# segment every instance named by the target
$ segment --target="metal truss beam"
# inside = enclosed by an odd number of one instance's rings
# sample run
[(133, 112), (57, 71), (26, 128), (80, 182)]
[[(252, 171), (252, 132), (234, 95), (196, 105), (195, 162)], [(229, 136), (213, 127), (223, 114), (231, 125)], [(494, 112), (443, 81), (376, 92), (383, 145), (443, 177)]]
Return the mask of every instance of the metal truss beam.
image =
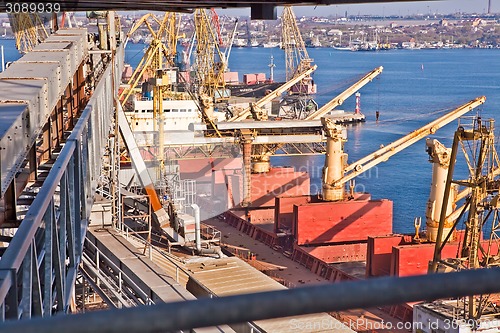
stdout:
[(262, 151), (267, 152), (273, 155), (284, 155), (288, 156), (297, 155), (314, 155), (325, 154), (326, 150), (325, 143), (319, 142), (314, 143), (289, 143), (282, 145), (273, 144), (265, 145), (259, 145), (260, 147), (256, 149), (254, 154), (252, 154), (252, 157), (258, 157), (262, 156)]

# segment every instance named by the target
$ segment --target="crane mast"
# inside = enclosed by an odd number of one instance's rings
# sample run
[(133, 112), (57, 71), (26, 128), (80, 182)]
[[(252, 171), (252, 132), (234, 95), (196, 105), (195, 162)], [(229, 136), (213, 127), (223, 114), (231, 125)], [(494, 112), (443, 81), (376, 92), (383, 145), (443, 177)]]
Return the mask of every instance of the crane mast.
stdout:
[(282, 46), (285, 50), (286, 66), (286, 81), (290, 80), (295, 76), (299, 75), (310, 67), (313, 60), (309, 56), (296, 21), (296, 17), (291, 6), (285, 6), (283, 12), (281, 20), (282, 26)]
[(17, 13), (9, 13), (9, 19), (12, 25), (12, 29), (14, 33), (16, 41), (16, 48), (22, 53), (26, 53), (30, 51), (39, 43), (48, 37), (48, 34), (41, 19), (37, 13), (21, 12)]
[[(291, 6), (285, 6), (283, 12), (281, 19), (282, 31), (282, 46), (285, 52), (286, 66), (286, 80), (290, 80), (308, 70), (312, 65), (312, 60), (309, 56), (300, 32), (295, 15)], [(307, 76), (302, 80), (298, 82), (291, 88), (289, 93), (283, 100), (280, 108), (282, 113), (287, 117), (297, 119), (303, 118), (304, 115), (317, 108), (317, 104), (312, 97), (316, 92), (316, 86), (311, 76)]]
[(224, 60), (224, 56), (219, 47), (217, 34), (205, 10), (206, 9), (197, 9), (194, 16), (195, 28), (197, 40), (196, 53), (196, 79), (198, 86), (198, 94), (201, 100), (202, 107), (209, 118), (213, 112), (213, 102), (224, 99), (225, 97), (225, 84), (223, 76), (227, 65)]
[[(437, 140), (428, 138), (426, 141), (427, 151), (429, 155), (429, 159), (433, 164), (432, 174), (431, 189), (426, 209), (426, 232), (427, 240), (434, 242), (436, 241), (440, 217), (441, 211), (443, 208), (443, 195), (445, 188), (447, 176), (450, 164), (452, 148), (447, 148)], [(453, 194), (452, 196), (454, 200), (449, 200), (444, 207), (447, 217), (452, 214), (456, 200), (457, 192), (457, 188), (454, 186), (452, 190)], [(453, 219), (447, 219), (446, 224), (445, 235), (449, 232), (453, 223)]]
[[(455, 132), (451, 150), (449, 166), (443, 190), (441, 208), (438, 220), (433, 260), (429, 267), (429, 273), (444, 271), (498, 267), (500, 242), (499, 185), (500, 181), (495, 178), (499, 175), (500, 161), (496, 148), (493, 119), (483, 119), (479, 116), (463, 119)], [(476, 295), (457, 300), (463, 307), (464, 319), (477, 320), (483, 316), (496, 317), (499, 313), (496, 303), (498, 295)], [(465, 230), (458, 244), (459, 249), (456, 258), (442, 258), (444, 247), (454, 240), (454, 232), (463, 215)], [(460, 213), (457, 218), (454, 213), (449, 215), (445, 208), (455, 201), (453, 195), (454, 188), (459, 186), (465, 188), (459, 194), (466, 193), (464, 205), (459, 209)], [(469, 172), (467, 179), (456, 180), (454, 173), (456, 161), (460, 150), (467, 165)]]
[[(135, 91), (137, 86), (141, 84), (144, 91), (148, 92), (152, 91), (153, 113), (153, 125), (154, 131), (158, 133), (157, 152), (156, 154), (158, 163), (157, 168), (157, 179), (163, 180), (165, 177), (165, 171), (164, 164), (165, 153), (163, 100), (168, 96), (170, 97), (173, 93), (173, 82), (171, 74), (172, 69), (175, 65), (175, 59), (178, 34), (177, 14), (168, 12), (165, 12), (161, 20), (153, 14), (147, 14), (141, 17), (133, 26), (127, 35), (126, 43), (131, 35), (144, 25), (152, 36), (152, 40), (142, 59), (132, 75), (126, 87), (119, 96), (120, 103), (124, 106)], [(153, 201), (155, 211), (160, 209), (159, 201), (157, 198)], [(157, 26), (156, 31), (152, 26)]]
[[(149, 13), (141, 17), (133, 26), (127, 35), (125, 43), (127, 43), (129, 38), (142, 26), (146, 26), (151, 35), (152, 40), (144, 55), (128, 82), (125, 88), (118, 97), (124, 104), (132, 94), (137, 86), (146, 78), (152, 78), (156, 76), (159, 70), (174, 66), (174, 59), (176, 54), (177, 34), (178, 30), (177, 17), (175, 13), (166, 12), (161, 20), (154, 15)], [(157, 30), (153, 29), (153, 24), (159, 25)]]

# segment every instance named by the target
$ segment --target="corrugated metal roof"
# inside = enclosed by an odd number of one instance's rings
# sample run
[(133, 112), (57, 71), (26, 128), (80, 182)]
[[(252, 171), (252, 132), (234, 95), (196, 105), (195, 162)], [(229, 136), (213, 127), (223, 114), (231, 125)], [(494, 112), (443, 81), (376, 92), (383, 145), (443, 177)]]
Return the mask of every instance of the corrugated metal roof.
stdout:
[(229, 257), (220, 259), (206, 258), (202, 258), (191, 262), (186, 265), (187, 269), (193, 273), (194, 278), (208, 289), (214, 294), (219, 297), (239, 294), (252, 293), (276, 290), (287, 289), (284, 286), (260, 272), (245, 262), (235, 257)]
[[(234, 295), (286, 289), (286, 287), (260, 272), (245, 262), (235, 257), (222, 258), (224, 259), (202, 258), (198, 258), (190, 262), (186, 266), (196, 280), (215, 295), (220, 297)], [(281, 333), (296, 332), (354, 332), (339, 321), (326, 313), (312, 314), (292, 317), (263, 320), (252, 322), (258, 329), (265, 332)]]

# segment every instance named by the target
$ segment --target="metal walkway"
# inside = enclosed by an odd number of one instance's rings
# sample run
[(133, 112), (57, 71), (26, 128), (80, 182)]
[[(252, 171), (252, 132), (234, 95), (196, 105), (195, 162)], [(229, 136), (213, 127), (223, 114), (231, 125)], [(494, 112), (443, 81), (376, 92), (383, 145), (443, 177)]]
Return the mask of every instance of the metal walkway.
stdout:
[[(109, 132), (113, 102), (113, 92), (118, 83), (113, 81), (113, 73), (120, 70), (120, 63), (110, 63), (108, 58), (89, 54), (86, 29), (62, 29), (0, 74), (0, 116), (2, 129), (0, 133), (1, 157), (2, 205), (1, 228), (10, 235), (3, 238), (7, 246), (0, 260), (0, 318), (5, 319), (29, 318), (33, 316), (49, 316), (58, 312), (70, 312), (74, 307), (74, 286), (82, 253), (82, 248), (102, 160), (97, 156), (102, 156)], [(28, 171), (32, 182), (37, 183), (37, 169), (43, 162), (56, 157), (53, 153), (56, 149), (60, 150), (45, 180), (32, 190), (35, 196), (21, 223), (17, 222), (17, 195), (21, 189), (17, 188), (16, 175)], [(89, 63), (93, 66), (96, 83), (89, 99), (84, 72)], [(117, 55), (123, 54), (123, 50), (117, 49)]]
[[(87, 241), (91, 242), (98, 251), (93, 253), (94, 257), (99, 253), (109, 260), (113, 265), (121, 270), (135, 285), (141, 289), (148, 299), (142, 299), (146, 305), (149, 299), (152, 303), (192, 300), (196, 298), (186, 290), (170, 276), (166, 274), (163, 269), (151, 261), (148, 257), (135, 247), (119, 234), (113, 228), (89, 227), (87, 234)], [(94, 259), (92, 262), (98, 262), (103, 261)], [(103, 267), (96, 267), (96, 271), (99, 269)]]
[[(83, 271), (91, 271), (87, 280), (92, 280), (96, 286), (95, 290), (106, 288), (97, 288), (97, 284), (104, 284), (105, 280), (99, 277), (98, 271), (110, 272), (111, 280), (116, 280), (117, 284), (109, 287), (111, 293), (115, 294), (108, 298), (108, 304), (113, 305), (113, 299), (121, 298), (121, 293), (135, 294), (131, 297), (137, 301), (129, 306), (148, 305), (172, 302), (193, 300), (197, 299), (172, 277), (165, 273), (165, 269), (157, 265), (147, 257), (148, 251), (144, 252), (111, 227), (107, 228), (93, 226), (88, 228), (87, 239), (93, 246), (86, 244), (86, 249), (93, 258), (89, 261), (99, 266), (90, 267), (84, 260)], [(225, 325), (217, 327), (196, 329), (192, 332), (208, 333), (223, 332), (235, 332)], [(116, 290), (122, 290), (117, 294)]]

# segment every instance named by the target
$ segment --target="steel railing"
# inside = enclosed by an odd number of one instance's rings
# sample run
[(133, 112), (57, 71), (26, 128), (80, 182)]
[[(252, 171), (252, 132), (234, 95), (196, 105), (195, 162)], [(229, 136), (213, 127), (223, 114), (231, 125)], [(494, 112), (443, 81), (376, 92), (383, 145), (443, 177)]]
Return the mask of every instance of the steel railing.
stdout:
[[(322, 285), (268, 292), (181, 302), (156, 304), (152, 306), (103, 311), (69, 316), (60, 316), (44, 319), (35, 319), (13, 323), (6, 322), (0, 328), (2, 332), (23, 333), (69, 332), (73, 333), (103, 331), (111, 333), (116, 332), (171, 332), (191, 328), (229, 324), (323, 312), (329, 312), (389, 305), (420, 301), (500, 292), (500, 268), (485, 269), (399, 278), (395, 277), (376, 278), (360, 281)], [(290, 318), (290, 331), (294, 330), (292, 318)]]
[[(92, 96), (39, 191), (0, 261), (0, 319), (12, 319), (29, 318), (33, 316), (50, 316), (56, 312), (69, 312), (78, 266), (81, 260), (83, 244), (93, 202), (105, 147), (110, 129), (113, 106), (113, 90), (116, 85), (112, 76), (113, 68), (109, 63)], [(122, 67), (116, 64), (115, 72)], [(118, 53), (124, 52), (120, 49)]]

